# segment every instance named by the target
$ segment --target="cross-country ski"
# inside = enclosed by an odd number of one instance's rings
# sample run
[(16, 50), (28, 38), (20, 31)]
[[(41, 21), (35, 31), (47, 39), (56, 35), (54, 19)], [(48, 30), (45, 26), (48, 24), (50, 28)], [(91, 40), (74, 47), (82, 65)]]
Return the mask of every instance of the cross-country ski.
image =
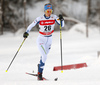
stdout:
[[(34, 76), (38, 78), (38, 74), (30, 73), (26, 72), (26, 74)], [(49, 81), (49, 79), (48, 79), (44, 77), (43, 76), (43, 81)], [(52, 80), (56, 81), (59, 80), (57, 79), (59, 78), (56, 78)]]
[[(38, 78), (38, 74), (30, 73), (26, 72), (26, 74), (34, 76)], [(45, 78), (45, 77), (41, 77), (44, 79), (42, 80), (49, 80)]]

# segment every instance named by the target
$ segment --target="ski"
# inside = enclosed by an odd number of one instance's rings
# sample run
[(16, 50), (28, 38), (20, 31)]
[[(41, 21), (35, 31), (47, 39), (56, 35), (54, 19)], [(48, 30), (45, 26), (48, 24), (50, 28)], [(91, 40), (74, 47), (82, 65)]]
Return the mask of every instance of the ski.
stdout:
[[(34, 76), (36, 76), (37, 78), (38, 74), (30, 73), (26, 72), (26, 74)], [(43, 77), (43, 81), (45, 80), (49, 80), (47, 78)], [(58, 79), (59, 78), (55, 78), (54, 81), (57, 81)]]
[[(37, 78), (38, 74), (30, 73), (28, 73), (26, 72), (26, 74), (34, 76), (36, 76)], [(43, 79), (44, 80), (49, 80), (44, 77), (43, 78)]]

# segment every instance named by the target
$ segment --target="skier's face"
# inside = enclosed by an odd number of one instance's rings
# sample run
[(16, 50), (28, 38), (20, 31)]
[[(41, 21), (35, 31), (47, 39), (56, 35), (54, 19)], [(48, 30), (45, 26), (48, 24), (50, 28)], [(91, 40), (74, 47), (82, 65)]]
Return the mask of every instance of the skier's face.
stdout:
[(46, 17), (49, 17), (52, 13), (52, 9), (47, 9), (45, 12)]

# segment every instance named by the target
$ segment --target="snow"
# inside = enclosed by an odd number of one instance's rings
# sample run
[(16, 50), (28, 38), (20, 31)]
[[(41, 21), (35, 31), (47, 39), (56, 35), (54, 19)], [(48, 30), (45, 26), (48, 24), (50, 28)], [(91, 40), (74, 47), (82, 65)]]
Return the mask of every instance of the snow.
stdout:
[[(53, 68), (55, 66), (60, 66), (61, 61), (60, 50), (60, 40), (59, 35), (60, 37), (59, 31), (53, 33), (53, 40), (52, 47), (47, 59), (46, 64), (44, 71), (43, 76), (49, 79), (49, 81), (37, 81), (37, 78), (29, 75), (25, 74), (26, 72), (30, 72), (34, 71), (34, 73), (37, 73), (37, 64), (38, 64), (40, 59), (40, 55), (36, 44), (36, 40), (38, 36), (39, 33), (35, 31), (31, 32), (30, 31), (29, 37), (28, 37), (19, 51), (14, 61), (8, 71), (9, 72), (5, 72), (12, 59), (17, 51), (23, 40), (23, 32), (25, 31), (24, 29), (20, 29), (19, 31), (14, 34), (5, 32), (3, 36), (2, 34), (0, 37), (0, 85), (66, 85), (64, 84), (71, 85), (100, 85), (100, 57), (97, 56), (97, 52), (100, 51), (100, 33), (97, 29), (97, 28), (92, 27), (94, 28), (89, 27), (89, 38), (86, 38), (86, 32), (85, 30), (86, 28), (84, 23), (80, 23), (82, 24), (77, 24), (71, 28), (72, 29), (67, 32), (68, 31), (62, 31), (63, 51), (63, 65), (67, 65), (81, 63), (87, 63), (88, 67), (80, 68), (81, 69), (64, 70), (64, 72), (62, 74), (61, 71), (55, 71), (54, 73)], [(36, 3), (34, 7), (30, 9), (27, 10), (27, 12), (31, 23), (36, 17), (37, 17), (43, 14), (43, 7), (45, 3), (48, 3), (48, 0), (46, 1)], [(54, 81), (54, 78), (58, 78), (58, 81)]]
[[(15, 34), (5, 32), (3, 36), (2, 34), (0, 37), (0, 85), (43, 85), (66, 85), (64, 84), (71, 85), (100, 85), (100, 57), (97, 56), (97, 52), (100, 51), (100, 33), (95, 29), (90, 29), (89, 27), (90, 32), (89, 34), (89, 38), (86, 38), (84, 30), (85, 29), (84, 24), (81, 24), (73, 26), (71, 30), (67, 32), (68, 31), (62, 31), (63, 50), (63, 65), (67, 65), (81, 63), (87, 63), (88, 67), (80, 68), (81, 69), (64, 70), (62, 74), (61, 71), (55, 71), (54, 73), (53, 68), (55, 66), (60, 66), (60, 58), (61, 60), (60, 51), (60, 46), (59, 31), (53, 33), (53, 40), (52, 47), (47, 59), (46, 64), (44, 71), (43, 76), (49, 79), (49, 81), (37, 81), (37, 78), (29, 75), (25, 74), (26, 72), (30, 72), (34, 71), (34, 73), (37, 73), (37, 64), (39, 63), (40, 55), (36, 44), (36, 40), (39, 33), (35, 31), (31, 32), (30, 32), (29, 36), (24, 43), (22, 47), (17, 55), (8, 72), (5, 72), (7, 68), (18, 49), (23, 40), (23, 34), (22, 29)], [(76, 31), (76, 27), (79, 31), (80, 29), (83, 33)], [(58, 81), (54, 81), (54, 78), (58, 78)], [(80, 28), (81, 26), (81, 30)]]

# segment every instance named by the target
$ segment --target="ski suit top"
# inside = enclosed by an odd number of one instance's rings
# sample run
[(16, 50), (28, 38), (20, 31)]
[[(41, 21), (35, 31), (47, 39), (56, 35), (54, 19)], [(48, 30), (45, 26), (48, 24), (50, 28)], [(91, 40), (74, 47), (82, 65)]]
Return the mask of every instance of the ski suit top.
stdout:
[[(39, 29), (40, 27), (39, 31), (40, 35), (44, 36), (48, 36), (52, 35), (52, 34), (54, 31), (55, 21), (59, 26), (60, 24), (59, 16), (58, 18), (57, 16), (53, 14), (52, 13), (50, 17), (46, 17), (45, 14), (41, 16), (36, 18), (28, 27), (26, 31), (28, 34), (32, 28), (36, 25), (39, 24)], [(61, 21), (61, 27), (64, 27), (64, 21), (65, 20)]]

